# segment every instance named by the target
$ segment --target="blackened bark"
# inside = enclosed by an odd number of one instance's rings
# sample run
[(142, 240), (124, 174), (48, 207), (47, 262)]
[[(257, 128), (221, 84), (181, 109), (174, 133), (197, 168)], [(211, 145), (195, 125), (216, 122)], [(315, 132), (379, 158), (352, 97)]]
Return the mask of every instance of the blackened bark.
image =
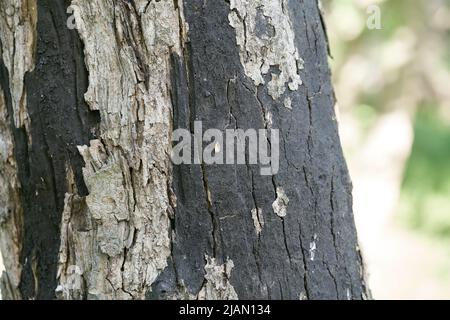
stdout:
[[(280, 128), (280, 173), (274, 176), (260, 176), (258, 167), (218, 165), (209, 166), (183, 165), (174, 167), (174, 189), (178, 199), (174, 221), (175, 238), (171, 260), (172, 267), (155, 283), (155, 289), (168, 293), (175, 289), (173, 279), (187, 286), (190, 292), (197, 292), (201, 288), (204, 276), (204, 254), (212, 255), (222, 264), (229, 258), (235, 263), (230, 282), (241, 299), (297, 299), (301, 297), (311, 299), (361, 299), (367, 293), (362, 277), (362, 263), (358, 251), (352, 212), (351, 184), (339, 141), (334, 108), (335, 101), (327, 61), (327, 42), (316, 1), (289, 1), (289, 10), (295, 31), (296, 45), (306, 68), (300, 73), (304, 83), (298, 91), (287, 91), (293, 106), (292, 111), (284, 107), (282, 101), (275, 101), (267, 94), (267, 86), (255, 87), (252, 81), (246, 76), (239, 59), (239, 49), (236, 45), (235, 31), (228, 23), (229, 7), (225, 1), (204, 1), (185, 2), (185, 14), (189, 29), (190, 42), (183, 57), (174, 57), (172, 86), (175, 128), (193, 128), (193, 119), (202, 121), (204, 128), (241, 128), (265, 128), (265, 116), (269, 111), (273, 117), (273, 128)], [(277, 197), (276, 188), (282, 186), (290, 199), (286, 217), (280, 218), (273, 211), (272, 204)], [(265, 222), (263, 231), (257, 236), (250, 211), (261, 207)], [(210, 204), (207, 195), (209, 189), (211, 200)]]

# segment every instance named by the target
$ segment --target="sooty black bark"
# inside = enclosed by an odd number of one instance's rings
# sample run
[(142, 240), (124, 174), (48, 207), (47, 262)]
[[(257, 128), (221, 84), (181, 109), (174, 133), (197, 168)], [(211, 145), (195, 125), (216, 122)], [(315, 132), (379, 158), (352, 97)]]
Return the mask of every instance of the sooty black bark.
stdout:
[[(256, 88), (252, 81), (246, 76), (240, 61), (235, 32), (228, 22), (229, 4), (225, 1), (184, 0), (185, 17), (189, 27), (189, 41), (183, 57), (172, 56), (172, 98), (174, 109), (174, 128), (192, 128), (194, 119), (203, 121), (203, 129), (252, 128), (261, 129), (265, 127), (264, 116), (269, 111), (273, 116), (273, 128), (280, 128), (280, 172), (274, 176), (260, 176), (258, 167), (246, 165), (182, 165), (174, 167), (173, 188), (178, 199), (173, 224), (175, 234), (169, 266), (154, 284), (151, 298), (164, 298), (179, 291), (184, 285), (191, 294), (197, 294), (204, 282), (205, 254), (215, 257), (220, 265), (230, 258), (235, 266), (231, 274), (231, 282), (240, 299), (349, 299), (362, 299), (366, 291), (362, 275), (362, 264), (358, 249), (352, 213), (351, 184), (340, 145), (334, 111), (335, 102), (327, 60), (327, 39), (316, 1), (288, 1), (288, 9), (295, 32), (295, 43), (306, 65), (301, 74), (304, 83), (298, 91), (285, 91), (292, 100), (292, 110), (285, 108), (281, 101), (275, 101), (268, 95), (267, 86), (261, 85)], [(274, 213), (271, 205), (277, 197), (276, 190), (280, 185), (290, 199), (286, 217), (281, 218)], [(262, 208), (265, 223), (260, 236), (256, 234), (251, 214), (253, 208)], [(211, 204), (208, 200), (207, 189), (211, 195)]]
[(81, 170), (84, 163), (76, 148), (77, 145), (89, 144), (89, 140), (95, 137), (95, 129), (100, 120), (98, 112), (91, 112), (84, 101), (88, 78), (87, 71), (84, 65), (82, 44), (76, 31), (69, 30), (66, 25), (66, 10), (70, 1), (46, 0), (38, 0), (37, 40), (35, 58), (35, 69), (25, 77), (25, 89), (27, 93), (27, 108), (30, 120), (30, 132), (23, 127), (15, 129), (12, 110), (7, 71), (3, 64), (1, 70), (1, 82), (5, 92), (8, 111), (14, 138), (14, 148), (18, 169), (18, 176), (21, 186), (20, 193), (24, 216), (23, 221), (22, 250), (20, 259), (23, 266), (20, 288), (23, 299), (53, 299), (56, 286), (56, 271), (59, 246), (61, 216), (64, 204), (64, 197), (68, 183), (66, 179), (69, 168), (73, 170), (77, 189), (80, 195), (87, 195), (87, 189), (84, 183)]

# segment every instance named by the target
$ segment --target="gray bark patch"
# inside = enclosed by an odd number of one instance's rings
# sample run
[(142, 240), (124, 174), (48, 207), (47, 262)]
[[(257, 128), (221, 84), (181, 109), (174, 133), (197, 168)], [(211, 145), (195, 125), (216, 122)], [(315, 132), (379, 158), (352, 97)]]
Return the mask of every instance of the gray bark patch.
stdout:
[(271, 77), (268, 86), (269, 95), (275, 100), (281, 97), (286, 89), (286, 85), (291, 90), (297, 90), (302, 83), (299, 72), (303, 67), (303, 62), (295, 45), (295, 34), (287, 7), (287, 0), (231, 0), (229, 17), (230, 25), (236, 29), (236, 40), (240, 49), (239, 53), (246, 75), (252, 79), (256, 86), (265, 83), (264, 75), (268, 74), (272, 66), (278, 66), (280, 73), (270, 73)]
[[(183, 13), (177, 2), (172, 0), (152, 1), (73, 0), (74, 16), (78, 31), (85, 45), (86, 64), (89, 71), (89, 87), (84, 97), (91, 110), (98, 110), (101, 116), (99, 139), (95, 139), (78, 148), (85, 162), (83, 173), (89, 193), (85, 198), (86, 209), (82, 213), (70, 211), (71, 216), (81, 214), (90, 228), (81, 237), (82, 230), (69, 223), (68, 230), (75, 229), (60, 245), (60, 270), (66, 270), (70, 264), (77, 266), (81, 271), (85, 286), (82, 290), (88, 299), (143, 299), (160, 273), (164, 270), (171, 252), (172, 231), (170, 218), (176, 201), (171, 188), (172, 172), (170, 160), (170, 135), (172, 131), (172, 104), (168, 87), (170, 80), (170, 59), (172, 54), (180, 54), (185, 25), (183, 21)], [(59, 287), (62, 298), (77, 298), (77, 290), (70, 289), (70, 275), (61, 273), (59, 277)], [(82, 252), (77, 255), (73, 251)]]
[[(86, 194), (86, 189), (81, 172), (83, 161), (77, 150), (76, 146), (87, 142), (93, 138), (93, 132), (98, 120), (98, 114), (89, 110), (83, 99), (83, 94), (87, 87), (87, 74), (83, 63), (82, 46), (76, 33), (66, 28), (65, 5), (59, 1), (47, 1), (37, 3), (36, 44), (32, 51), (35, 56), (34, 69), (25, 75), (23, 87), (27, 98), (21, 102), (26, 108), (28, 122), (17, 121), (18, 112), (14, 102), (19, 90), (17, 84), (11, 87), (9, 74), (4, 67), (1, 75), (4, 90), (14, 138), (14, 154), (18, 169), (18, 178), (21, 186), (20, 199), (23, 209), (23, 224), (20, 261), (23, 268), (19, 287), (23, 299), (51, 299), (55, 297), (57, 262), (60, 232), (59, 226), (64, 205), (64, 198), (68, 185), (65, 174), (69, 170), (74, 172), (74, 186), (82, 194)], [(17, 60), (25, 57), (22, 47), (17, 53)], [(33, 44), (33, 40), (29, 39), (29, 43), (24, 40), (21, 46)]]

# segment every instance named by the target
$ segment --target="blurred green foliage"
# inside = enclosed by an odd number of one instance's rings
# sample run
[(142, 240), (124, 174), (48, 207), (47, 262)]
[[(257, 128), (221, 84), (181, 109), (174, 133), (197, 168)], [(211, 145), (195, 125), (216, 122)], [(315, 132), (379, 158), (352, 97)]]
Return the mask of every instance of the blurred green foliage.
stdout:
[[(394, 248), (403, 248), (407, 252), (415, 252), (422, 262), (417, 267), (411, 265), (412, 275), (405, 275), (406, 282), (399, 282), (399, 293), (403, 290), (414, 296), (413, 291), (421, 292), (421, 297), (429, 297), (431, 293), (446, 299), (450, 294), (450, 79), (450, 0), (321, 0), (325, 11), (332, 58), (330, 58), (340, 117), (340, 131), (344, 149), (354, 181), (360, 178), (359, 212), (370, 229), (371, 223), (387, 222), (374, 240), (361, 234), (359, 239), (364, 239), (368, 248), (372, 248), (372, 268), (378, 272), (378, 278), (373, 281), (385, 289), (396, 277), (390, 278), (390, 273), (398, 267), (400, 271), (410, 260), (387, 261), (378, 257), (375, 247), (379, 245), (379, 238), (395, 230), (394, 240), (407, 239), (404, 243), (399, 241)], [(368, 29), (366, 22), (373, 11), (367, 9), (374, 5), (378, 6), (381, 17), (381, 29)], [(367, 214), (366, 209), (374, 198), (381, 204)], [(394, 297), (393, 293), (379, 290), (383, 297)], [(383, 248), (383, 255), (397, 249)], [(408, 243), (417, 248), (417, 252), (408, 248)], [(400, 115), (391, 119), (389, 115)], [(372, 247), (371, 241), (375, 241), (376, 245)]]
[(366, 135), (369, 130), (373, 125), (377, 119), (379, 115), (377, 112), (376, 108), (375, 108), (371, 105), (365, 104), (361, 104), (355, 108), (354, 112), (355, 116), (358, 121), (358, 123), (363, 135)]
[[(450, 240), (450, 121), (441, 115), (444, 104), (450, 108), (449, 96), (439, 96), (433, 86), (437, 83), (442, 83), (442, 78), (438, 71), (450, 68), (450, 0), (429, 0), (425, 1), (397, 0), (322, 0), (326, 11), (332, 13), (328, 18), (331, 40), (332, 65), (338, 97), (343, 103), (342, 109), (356, 119), (360, 134), (364, 137), (381, 116), (395, 108), (404, 108), (414, 120), (414, 140), (411, 154), (406, 164), (402, 185), (398, 218), (405, 225), (421, 233), (437, 238)], [(367, 7), (373, 4), (378, 5), (381, 13), (382, 30), (370, 30), (365, 24), (368, 16)], [(363, 72), (362, 84), (356, 86), (349, 81), (349, 77), (357, 76)], [(363, 61), (362, 66), (372, 66), (367, 70), (356, 67), (349, 72), (347, 64), (352, 64)], [(407, 98), (414, 94), (417, 98), (412, 100), (404, 99), (412, 105), (394, 103), (399, 98)], [(400, 53), (400, 61), (405, 57), (405, 61), (392, 66), (391, 62), (397, 58)], [(381, 75), (379, 81), (372, 84), (371, 79), (377, 76), (377, 71)]]
[(414, 142), (411, 154), (405, 170), (402, 188), (402, 197), (400, 215), (401, 219), (416, 230), (423, 231), (434, 237), (450, 237), (450, 125), (443, 121), (436, 111), (437, 108), (428, 106), (420, 109), (416, 116), (414, 130)]

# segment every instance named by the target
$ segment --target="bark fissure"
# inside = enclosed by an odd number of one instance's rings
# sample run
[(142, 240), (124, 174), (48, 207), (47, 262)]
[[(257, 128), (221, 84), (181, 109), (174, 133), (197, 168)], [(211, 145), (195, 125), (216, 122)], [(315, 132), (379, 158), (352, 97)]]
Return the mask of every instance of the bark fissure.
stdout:
[[(91, 242), (92, 248), (83, 259), (73, 257), (73, 263), (80, 267), (87, 282), (87, 298), (126, 298), (143, 299), (155, 280), (167, 265), (167, 260), (171, 255), (172, 230), (170, 217), (173, 213), (171, 194), (170, 140), (172, 128), (172, 103), (167, 85), (170, 81), (170, 60), (173, 53), (181, 54), (180, 32), (183, 20), (179, 8), (174, 1), (84, 1), (73, 0), (78, 31), (85, 45), (86, 62), (89, 73), (89, 87), (84, 97), (92, 110), (99, 110), (102, 117), (99, 139), (91, 141), (89, 146), (80, 146), (79, 149), (86, 163), (83, 173), (88, 185), (89, 194), (86, 198), (88, 214), (93, 220), (93, 230), (83, 246)], [(67, 283), (61, 282), (60, 287), (65, 294), (64, 298), (71, 298), (71, 289), (67, 290)], [(121, 195), (113, 199), (108, 194)]]

